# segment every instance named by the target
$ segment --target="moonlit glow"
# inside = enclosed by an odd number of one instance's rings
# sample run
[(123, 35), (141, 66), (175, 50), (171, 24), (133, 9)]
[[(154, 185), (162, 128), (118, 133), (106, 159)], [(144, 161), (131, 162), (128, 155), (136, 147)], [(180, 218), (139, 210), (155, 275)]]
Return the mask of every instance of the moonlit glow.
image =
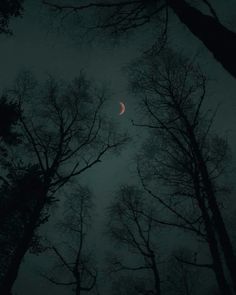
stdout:
[(120, 110), (119, 115), (120, 115), (124, 114), (125, 110), (125, 106), (123, 102), (120, 102)]

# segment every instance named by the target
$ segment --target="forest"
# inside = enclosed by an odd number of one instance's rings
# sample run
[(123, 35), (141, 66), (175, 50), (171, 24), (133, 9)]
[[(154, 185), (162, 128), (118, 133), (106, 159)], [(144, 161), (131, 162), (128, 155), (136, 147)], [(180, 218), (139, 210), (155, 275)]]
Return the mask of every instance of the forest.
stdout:
[(186, 0), (0, 0), (0, 7), (0, 195), (0, 295), (67, 295), (236, 295), (236, 203), (235, 198), (236, 98), (236, 26), (235, 17), (236, 5), (234, 1)]

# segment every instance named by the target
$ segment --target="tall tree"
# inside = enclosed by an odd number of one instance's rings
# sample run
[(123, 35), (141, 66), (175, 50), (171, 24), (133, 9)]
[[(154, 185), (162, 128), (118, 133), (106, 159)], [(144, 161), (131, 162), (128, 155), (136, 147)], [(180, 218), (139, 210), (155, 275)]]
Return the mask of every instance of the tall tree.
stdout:
[(203, 14), (199, 8), (194, 8), (194, 1), (190, 4), (184, 0), (152, 0), (146, 1), (142, 0), (126, 1), (99, 1), (89, 2), (82, 4), (76, 4), (73, 2), (44, 0), (42, 1), (54, 11), (61, 13), (66, 16), (78, 14), (86, 10), (95, 10), (95, 15), (100, 17), (94, 17), (95, 24), (91, 24), (93, 29), (95, 27), (104, 30), (109, 30), (115, 35), (125, 33), (143, 26), (158, 22), (164, 24), (162, 35), (166, 35), (168, 22), (168, 10), (171, 9), (179, 19), (208, 49), (213, 55), (232, 76), (236, 77), (235, 53), (236, 49), (236, 33), (221, 23), (213, 7), (210, 2), (205, 0), (199, 1), (208, 8), (210, 14)]
[[(9, 253), (7, 249), (5, 255), (8, 253), (8, 267), (6, 268), (0, 285), (1, 294), (9, 294), (12, 286), (16, 278), (22, 260), (26, 252), (30, 247), (35, 230), (40, 224), (41, 218), (49, 204), (54, 201), (56, 192), (73, 178), (79, 175), (101, 161), (103, 157), (107, 152), (119, 149), (127, 140), (127, 136), (118, 134), (106, 121), (102, 111), (102, 107), (105, 101), (106, 93), (104, 90), (94, 89), (93, 85), (82, 75), (67, 86), (57, 82), (50, 78), (43, 87), (38, 88), (28, 74), (21, 76), (16, 83), (14, 88), (10, 93), (18, 99), (20, 105), (25, 109), (24, 115), (20, 115), (21, 128), (23, 135), (22, 146), (27, 153), (24, 152), (24, 156), (20, 157), (21, 161), (28, 162), (36, 166), (39, 172), (37, 175), (37, 180), (32, 189), (29, 183), (29, 191), (35, 201), (28, 217), (29, 222), (23, 229), (21, 237), (15, 245), (15, 250)], [(21, 165), (17, 165), (19, 161), (14, 159), (14, 166), (16, 170), (21, 169)], [(35, 104), (37, 104), (37, 110), (33, 109)], [(33, 117), (31, 111), (34, 110)], [(16, 200), (19, 196), (15, 195)], [(20, 151), (22, 155), (22, 148)]]
[[(147, 167), (153, 178), (162, 182), (166, 187), (171, 200), (165, 202), (147, 186), (146, 182), (149, 178), (145, 178), (140, 173), (143, 185), (148, 192), (170, 211), (181, 218), (181, 214), (178, 213), (178, 207), (187, 209), (193, 206), (200, 211), (200, 225), (204, 223), (204, 229), (207, 236), (207, 240), (213, 263), (213, 268), (222, 294), (231, 294), (224, 272), (221, 255), (221, 249), (224, 255), (224, 260), (230, 273), (233, 285), (235, 289), (235, 258), (231, 241), (222, 216), (219, 203), (220, 193), (222, 189), (219, 184), (227, 153), (227, 143), (219, 137), (212, 137), (209, 133), (214, 117), (204, 110), (204, 101), (206, 97), (206, 78), (197, 67), (194, 67), (193, 63), (175, 54), (168, 49), (159, 56), (154, 54), (144, 56), (143, 60), (138, 60), (131, 69), (132, 85), (134, 92), (142, 98), (142, 109), (146, 110), (147, 122), (135, 125), (153, 130), (151, 141), (153, 144), (149, 151), (152, 156)], [(198, 217), (194, 223), (199, 222)], [(187, 219), (182, 219), (185, 223)], [(188, 227), (192, 225), (188, 223)]]
[[(136, 291), (140, 294), (150, 294), (161, 295), (161, 283), (158, 265), (158, 259), (156, 235), (156, 231), (157, 227), (153, 221), (154, 210), (149, 205), (145, 204), (145, 199), (141, 191), (134, 187), (128, 186), (124, 186), (118, 194), (116, 199), (110, 207), (109, 210), (109, 232), (112, 239), (123, 247), (128, 248), (129, 254), (133, 253), (135, 258), (135, 266), (131, 259), (131, 265), (128, 265), (122, 261), (119, 257), (115, 257), (110, 261), (111, 267), (111, 271), (116, 273), (122, 271), (141, 272), (142, 276), (148, 275), (149, 278), (152, 278), (150, 284), (146, 286), (139, 287), (139, 284), (136, 285)], [(146, 212), (146, 215), (141, 213)]]
[[(6, 265), (7, 260), (7, 256), (4, 252), (5, 249), (9, 248), (11, 243), (7, 243), (6, 238), (11, 230), (12, 231), (16, 226), (17, 228), (17, 223), (12, 224), (12, 225), (6, 222), (6, 218), (7, 213), (14, 211), (15, 204), (14, 200), (10, 195), (9, 191), (10, 181), (7, 176), (10, 172), (8, 165), (9, 157), (10, 157), (9, 148), (13, 148), (17, 146), (20, 142), (20, 135), (17, 130), (17, 126), (21, 114), (21, 110), (19, 110), (18, 104), (10, 100), (6, 95), (2, 95), (0, 99), (0, 161), (1, 169), (0, 178), (1, 182), (0, 191), (0, 225), (1, 229), (0, 240), (0, 247), (2, 255), (5, 259), (1, 259), (0, 274), (0, 281)], [(15, 216), (16, 220), (17, 218), (16, 214)], [(12, 238), (14, 239), (13, 234)]]
[(97, 276), (97, 269), (94, 261), (92, 261), (93, 256), (90, 250), (89, 244), (87, 240), (88, 231), (91, 224), (91, 214), (92, 206), (91, 193), (88, 188), (79, 187), (74, 194), (73, 197), (68, 200), (65, 205), (65, 213), (62, 220), (58, 224), (60, 227), (60, 232), (64, 233), (63, 237), (64, 237), (68, 240), (60, 241), (64, 246), (60, 246), (52, 245), (48, 248), (55, 257), (60, 266), (59, 269), (54, 269), (54, 273), (63, 270), (63, 276), (67, 278), (68, 277), (67, 281), (59, 276), (55, 278), (55, 275), (47, 274), (43, 274), (43, 277), (53, 284), (61, 286), (65, 286), (72, 287), (75, 295), (79, 295), (82, 293), (87, 293), (93, 290), (95, 287)]
[(25, 250), (24, 245), (28, 245), (28, 238), (25, 234), (33, 225), (34, 229), (45, 221), (42, 213), (38, 218), (37, 223), (34, 219), (35, 209), (36, 208), (42, 193), (42, 183), (40, 177), (40, 172), (39, 167), (35, 165), (36, 166), (22, 167), (20, 171), (15, 171), (15, 168), (9, 170), (7, 180), (2, 186), (0, 191), (1, 195), (0, 202), (1, 220), (0, 229), (1, 227), (0, 242), (1, 253), (0, 258), (1, 263), (0, 272), (0, 279), (1, 285), (0, 285), (2, 294), (10, 294), (9, 286), (16, 277), (20, 262), (23, 256)]

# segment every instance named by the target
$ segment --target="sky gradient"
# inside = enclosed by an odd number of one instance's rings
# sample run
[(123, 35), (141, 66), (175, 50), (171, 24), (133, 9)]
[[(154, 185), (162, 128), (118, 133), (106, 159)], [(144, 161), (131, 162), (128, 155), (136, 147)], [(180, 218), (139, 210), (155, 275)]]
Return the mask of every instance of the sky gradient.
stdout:
[[(57, 33), (49, 27), (49, 18), (45, 8), (33, 1), (26, 1), (25, 13), (22, 19), (18, 19), (12, 22), (11, 26), (14, 32), (12, 37), (0, 36), (0, 73), (1, 89), (9, 87), (21, 70), (31, 70), (39, 80), (44, 79), (45, 75), (51, 74), (60, 79), (70, 80), (77, 76), (82, 69), (97, 83), (107, 83), (112, 91), (106, 111), (108, 116), (123, 131), (127, 130), (133, 138), (132, 142), (127, 145), (119, 156), (109, 155), (98, 165), (84, 174), (80, 180), (84, 183), (89, 184), (95, 196), (96, 212), (97, 223), (94, 229), (97, 251), (101, 258), (104, 254), (104, 240), (102, 236), (105, 211), (119, 185), (125, 182), (131, 184), (135, 182), (134, 165), (134, 158), (145, 135), (140, 136), (140, 132), (131, 123), (131, 119), (140, 120), (137, 111), (137, 100), (127, 89), (127, 77), (123, 69), (134, 58), (140, 55), (144, 48), (148, 48), (152, 42), (152, 34), (142, 32), (135, 37), (125, 41), (115, 47), (107, 43), (102, 44), (97, 41), (93, 43), (83, 44), (75, 39), (74, 34), (72, 40), (68, 34)], [(198, 62), (206, 73), (210, 75), (212, 81), (209, 90), (209, 105), (221, 103), (214, 127), (218, 134), (227, 136), (233, 154), (232, 167), (235, 167), (236, 135), (236, 81), (213, 58), (200, 42), (196, 39), (172, 16), (170, 27), (170, 45), (175, 49), (190, 57), (198, 53)], [(37, 274), (38, 270), (50, 263), (48, 255), (36, 256), (29, 253), (25, 258), (14, 288), (17, 295), (39, 295), (43, 294), (58, 295), (69, 294), (66, 288), (56, 287), (48, 283)], [(236, 11), (236, 5), (234, 1), (229, 1), (228, 5), (223, 5), (218, 0), (218, 9), (222, 6), (225, 10), (221, 10), (222, 18), (232, 27), (236, 25), (233, 20), (234, 15), (226, 15), (231, 11)], [(54, 216), (48, 225), (42, 227), (42, 232), (50, 236), (54, 230), (52, 226), (61, 213), (55, 210)], [(118, 116), (120, 100), (126, 104), (126, 111), (124, 115)], [(232, 182), (235, 177), (232, 173)]]

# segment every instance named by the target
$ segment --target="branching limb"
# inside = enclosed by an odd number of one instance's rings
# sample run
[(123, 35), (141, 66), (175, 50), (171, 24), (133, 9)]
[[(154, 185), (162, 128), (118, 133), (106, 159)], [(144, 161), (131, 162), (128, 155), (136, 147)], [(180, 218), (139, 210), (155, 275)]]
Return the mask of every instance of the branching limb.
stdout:
[(177, 256), (174, 256), (176, 260), (182, 263), (197, 267), (204, 268), (208, 268), (212, 269), (213, 267), (213, 265), (211, 264), (202, 264), (194, 262), (191, 262), (183, 259)]

